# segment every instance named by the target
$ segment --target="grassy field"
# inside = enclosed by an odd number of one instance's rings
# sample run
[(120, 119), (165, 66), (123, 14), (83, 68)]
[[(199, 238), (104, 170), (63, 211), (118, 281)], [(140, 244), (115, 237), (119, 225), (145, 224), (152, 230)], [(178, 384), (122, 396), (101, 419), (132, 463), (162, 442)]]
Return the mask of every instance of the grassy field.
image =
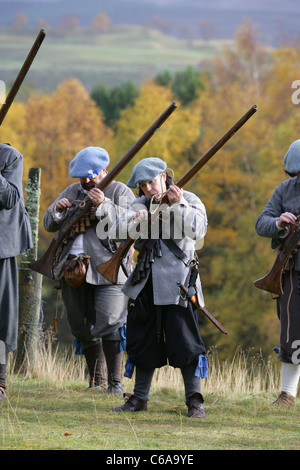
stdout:
[[(88, 90), (100, 81), (109, 85), (113, 85), (130, 80), (138, 85), (167, 69), (172, 72), (186, 68), (188, 65), (197, 66), (204, 60), (220, 53), (226, 43), (222, 41), (181, 40), (163, 34), (159, 32), (132, 25), (133, 26), (116, 26), (109, 32), (99, 35), (93, 35), (87, 32), (82, 32), (64, 37), (56, 37), (51, 34), (47, 35), (29, 72), (27, 79), (34, 82), (41, 87), (54, 89), (62, 79), (72, 77), (78, 78)], [(1, 60), (0, 79), (6, 82), (14, 80), (37, 35), (38, 31), (28, 31), (22, 34), (17, 34), (14, 30), (2, 28), (0, 32), (0, 56)]]
[[(184, 401), (184, 391), (179, 371), (166, 367), (156, 372), (152, 387), (148, 411), (136, 413), (113, 413), (112, 408), (123, 403), (123, 398), (112, 396), (102, 392), (88, 390), (82, 358), (72, 356), (67, 360), (56, 353), (51, 352), (51, 362), (48, 354), (39, 359), (34, 371), (25, 376), (10, 374), (8, 386), (9, 400), (0, 404), (0, 449), (5, 450), (68, 450), (101, 450), (116, 453), (123, 450), (172, 451), (231, 450), (299, 450), (299, 403), (293, 409), (278, 409), (269, 405), (277, 396), (279, 379), (278, 370), (270, 361), (266, 364), (258, 357), (254, 358), (239, 352), (232, 362), (219, 363), (216, 356), (209, 357), (210, 371), (208, 379), (202, 380), (202, 391), (205, 401), (206, 418), (200, 419), (191, 419), (186, 416), (187, 411)], [(124, 391), (132, 392), (133, 380), (124, 378)]]

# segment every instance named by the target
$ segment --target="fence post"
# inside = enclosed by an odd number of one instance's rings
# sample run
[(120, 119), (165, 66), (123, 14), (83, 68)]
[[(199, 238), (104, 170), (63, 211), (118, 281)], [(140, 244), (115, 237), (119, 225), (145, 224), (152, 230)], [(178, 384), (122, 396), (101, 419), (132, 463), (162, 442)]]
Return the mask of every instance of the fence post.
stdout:
[(28, 213), (31, 226), (33, 242), (33, 247), (27, 252), (20, 255), (19, 266), (19, 320), (18, 343), (15, 364), (15, 369), (20, 370), (24, 372), (30, 368), (34, 367), (35, 363), (40, 324), (42, 288), (42, 275), (28, 268), (28, 264), (32, 261), (37, 259), (38, 236), (39, 216), (40, 182), (41, 168), (30, 168), (29, 173), (29, 178), (25, 187), (26, 194), (26, 206)]

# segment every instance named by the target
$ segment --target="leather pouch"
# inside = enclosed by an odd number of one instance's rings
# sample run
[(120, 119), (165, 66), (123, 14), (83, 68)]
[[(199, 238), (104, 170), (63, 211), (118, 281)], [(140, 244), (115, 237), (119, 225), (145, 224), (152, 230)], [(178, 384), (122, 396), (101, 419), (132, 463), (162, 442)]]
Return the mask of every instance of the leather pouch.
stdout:
[(90, 256), (86, 255), (80, 255), (73, 258), (67, 259), (64, 265), (64, 278), (67, 284), (72, 287), (80, 287), (84, 283), (86, 276), (87, 269), (89, 262)]

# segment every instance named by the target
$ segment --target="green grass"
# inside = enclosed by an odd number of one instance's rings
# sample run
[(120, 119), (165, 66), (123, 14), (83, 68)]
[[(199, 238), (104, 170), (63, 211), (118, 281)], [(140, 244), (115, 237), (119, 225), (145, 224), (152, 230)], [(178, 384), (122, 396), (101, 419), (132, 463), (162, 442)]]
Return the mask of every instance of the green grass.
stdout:
[[(208, 352), (209, 368), (208, 378), (201, 381), (201, 389), (205, 402), (206, 417), (201, 419), (187, 417), (182, 378), (179, 370), (168, 367), (156, 370), (153, 380), (147, 412), (115, 413), (111, 409), (122, 404), (124, 398), (89, 389), (83, 357), (61, 351), (50, 342), (38, 352), (34, 368), (28, 369), (26, 374), (12, 373), (14, 366), (9, 363), (8, 386), (8, 400), (0, 403), (0, 450), (53, 450), (60, 449), (117, 451), (126, 450), (185, 450), (299, 450), (299, 424), (300, 407), (298, 402), (295, 407), (284, 409), (270, 406), (277, 397), (280, 379), (278, 363), (270, 360), (264, 361), (259, 354), (247, 353), (238, 350), (232, 361), (219, 361), (216, 351)], [(134, 379), (123, 378), (123, 387), (125, 392), (133, 393)]]
[[(47, 35), (28, 74), (28, 79), (33, 81), (43, 88), (54, 89), (60, 81), (71, 76), (80, 79), (88, 90), (100, 81), (109, 85), (113, 85), (130, 80), (139, 85), (166, 69), (172, 72), (184, 69), (189, 65), (197, 66), (204, 60), (212, 57), (221, 51), (224, 46), (224, 41), (180, 40), (153, 30), (147, 30), (143, 27), (133, 26), (115, 26), (110, 32), (99, 35), (93, 35), (87, 32), (81, 31), (76, 34), (64, 37), (56, 37), (51, 34)], [(8, 82), (14, 80), (24, 61), (37, 35), (37, 31), (27, 31), (21, 35), (8, 28), (1, 28), (0, 33), (1, 79)]]
[(223, 450), (299, 450), (299, 405), (292, 409), (276, 409), (269, 406), (274, 397), (255, 394), (224, 394), (205, 393), (205, 403), (206, 417), (202, 419), (187, 418), (183, 390), (153, 387), (147, 412), (134, 413), (113, 413), (112, 408), (122, 403), (123, 398), (111, 396), (103, 392), (87, 391), (84, 384), (67, 384), (62, 388), (58, 388), (53, 384), (31, 379), (27, 380), (19, 377), (10, 381), (9, 390), (9, 400), (0, 404), (0, 449), (45, 450), (67, 449), (80, 450)]

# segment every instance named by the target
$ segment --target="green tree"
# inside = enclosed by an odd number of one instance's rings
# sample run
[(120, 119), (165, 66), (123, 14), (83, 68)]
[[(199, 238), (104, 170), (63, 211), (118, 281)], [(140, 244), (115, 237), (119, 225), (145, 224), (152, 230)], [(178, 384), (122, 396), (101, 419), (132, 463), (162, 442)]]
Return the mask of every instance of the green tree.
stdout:
[(91, 97), (97, 104), (104, 114), (105, 123), (109, 126), (113, 128), (120, 117), (121, 110), (123, 110), (134, 105), (135, 100), (139, 93), (139, 88), (131, 82), (127, 82), (109, 89), (104, 83), (98, 83), (93, 89), (91, 93)]
[(172, 92), (175, 94), (183, 105), (186, 106), (198, 97), (200, 92), (204, 90), (204, 83), (202, 79), (202, 74), (191, 66), (188, 66), (185, 70), (177, 72), (172, 77), (169, 71), (165, 71), (157, 75), (155, 79), (156, 83), (163, 86), (167, 86), (171, 87)]
[(169, 70), (165, 70), (157, 75), (155, 78), (156, 83), (159, 85), (167, 87), (167, 86), (171, 86), (173, 82), (172, 76)]

